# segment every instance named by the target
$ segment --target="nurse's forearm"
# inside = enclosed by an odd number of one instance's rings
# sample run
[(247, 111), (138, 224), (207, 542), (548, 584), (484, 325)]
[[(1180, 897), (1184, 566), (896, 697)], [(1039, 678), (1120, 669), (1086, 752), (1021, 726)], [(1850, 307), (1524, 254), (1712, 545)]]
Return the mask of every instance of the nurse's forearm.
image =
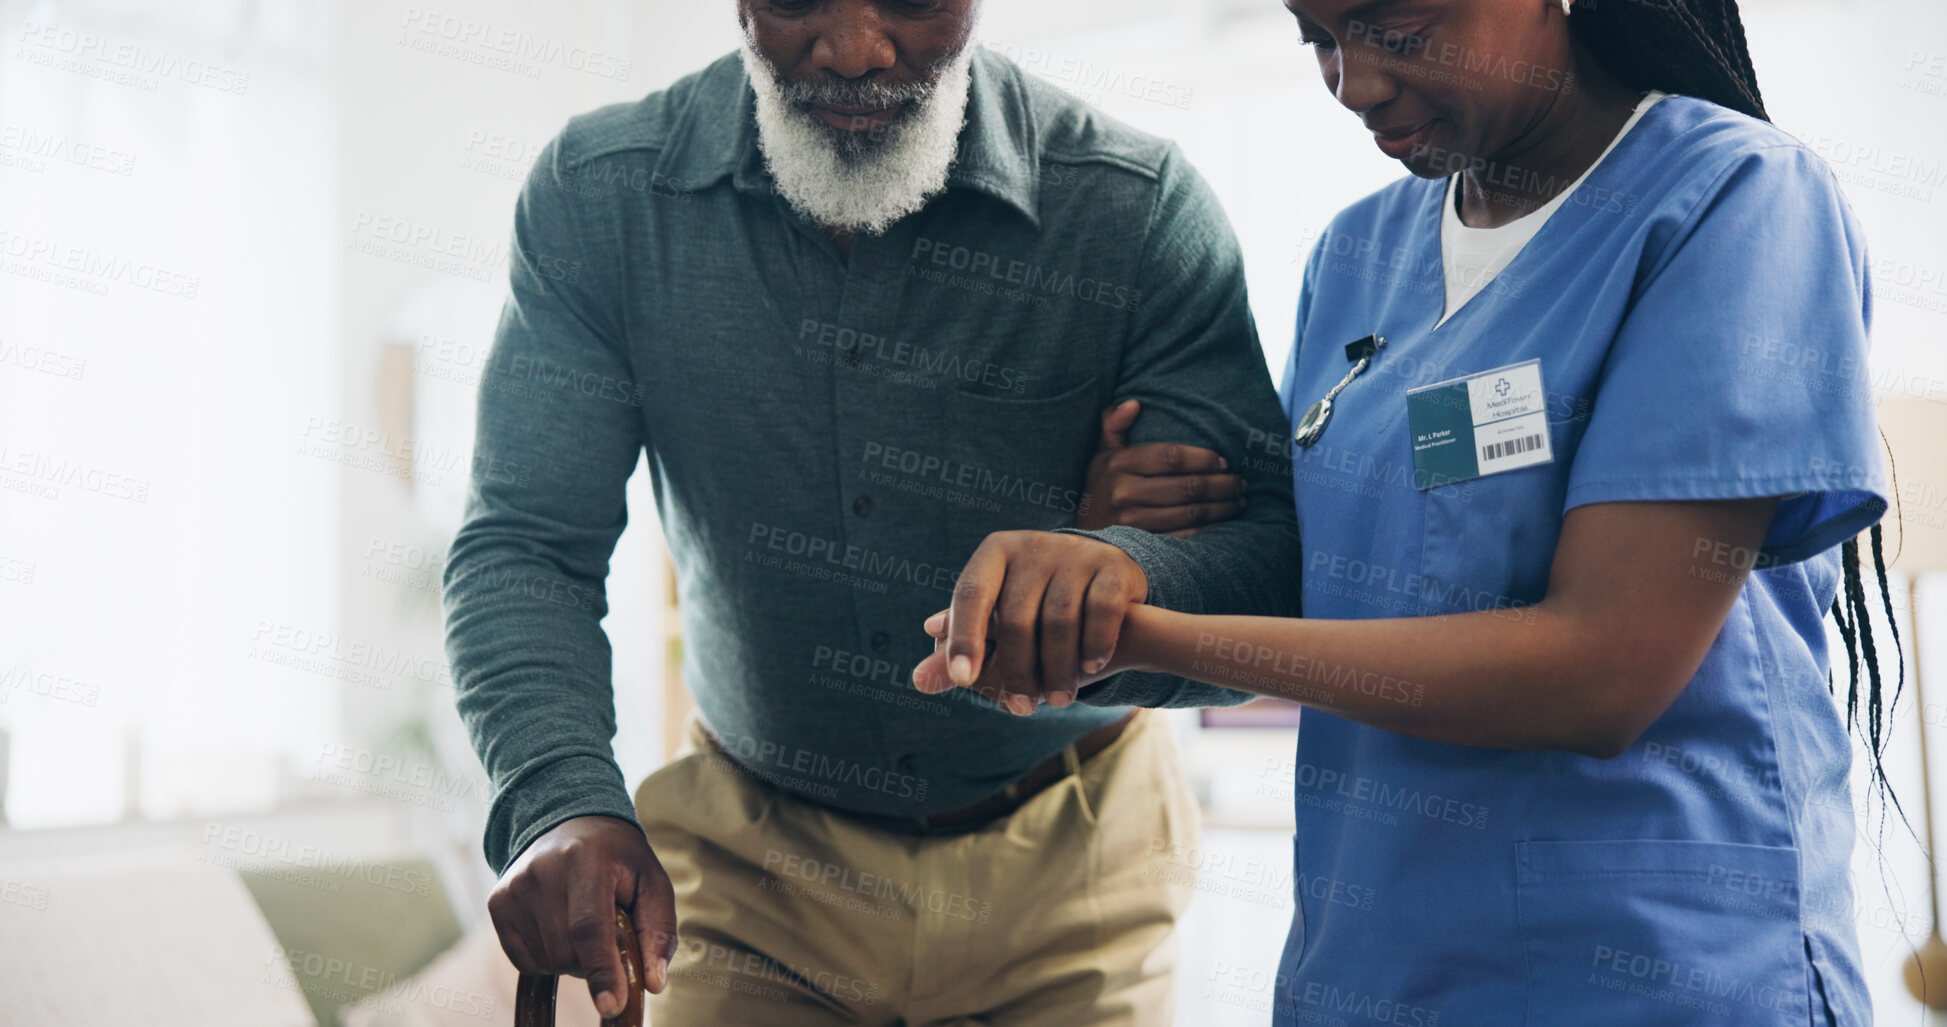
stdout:
[(1629, 727), (1643, 717), (1605, 704), (1599, 679), (1617, 657), (1566, 619), (1541, 605), (1504, 610), (1407, 619), (1333, 621), (1241, 616), (1195, 616), (1149, 607), (1132, 608), (1119, 643), (1115, 663), (1297, 702), (1376, 727), (1434, 741), (1494, 748), (1554, 748), (1607, 757), (1627, 746), (1637, 732)]
[(1733, 500), (1588, 504), (1568, 513), (1557, 545), (1546, 596), (1536, 605), (1453, 615), (1369, 620), (1329, 620), (1234, 616), (1192, 616), (1144, 606), (1130, 610), (1110, 670), (1128, 665), (1296, 701), (1383, 729), (1435, 741), (1484, 747), (1563, 749), (1597, 757), (1617, 756), (1657, 719), (1691, 681), (1733, 607), (1775, 513), (1776, 498)]

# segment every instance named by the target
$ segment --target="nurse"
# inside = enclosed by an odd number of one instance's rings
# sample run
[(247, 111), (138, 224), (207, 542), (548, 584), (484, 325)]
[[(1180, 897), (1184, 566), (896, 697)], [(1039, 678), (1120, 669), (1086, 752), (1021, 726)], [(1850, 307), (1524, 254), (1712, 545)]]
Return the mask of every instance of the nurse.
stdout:
[[(1850, 745), (1830, 688), (1824, 612), (1866, 650), (1870, 693), (1861, 704), (1856, 657), (1847, 709), (1864, 708), (1877, 742), (1880, 704), (1855, 537), (1868, 529), (1883, 586), (1878, 527), (1890, 493), (1864, 370), (1871, 308), (1864, 239), (1827, 166), (1766, 118), (1735, 5), (1727, 0), (1286, 0), (1331, 92), (1411, 175), (1344, 210), (1318, 240), (1305, 270), (1294, 348), (1283, 381), (1302, 540), (1305, 619), (1189, 615), (1138, 603), (1075, 647), (1069, 680), (1036, 682), (1052, 702), (1122, 670), (1159, 672), (1305, 703), (1295, 758), (1267, 775), (1296, 802), (1296, 912), (1277, 977), (1276, 1024), (1869, 1024), (1871, 1017), (1852, 920)], [(1022, 639), (987, 622), (1035, 588), (1031, 532), (991, 537), (968, 568), (983, 571), (928, 628), (942, 644), (914, 675), (920, 687), (1024, 688), (991, 672)]]

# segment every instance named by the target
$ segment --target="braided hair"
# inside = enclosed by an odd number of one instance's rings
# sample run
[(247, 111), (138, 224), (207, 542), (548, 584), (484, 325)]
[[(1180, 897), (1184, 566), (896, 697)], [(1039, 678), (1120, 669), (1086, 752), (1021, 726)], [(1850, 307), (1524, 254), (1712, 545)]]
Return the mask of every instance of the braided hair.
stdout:
[(1736, 0), (1576, 0), (1569, 22), (1572, 32), (1605, 72), (1633, 90), (1655, 89), (1704, 99), (1768, 122), (1752, 65)]
[[(1867, 713), (1866, 729), (1876, 782), (1887, 785), (1882, 759), (1886, 741), (1884, 711), (1897, 702), (1904, 685), (1904, 661), (1887, 577), (1883, 548), (1882, 527), (1876, 523), (1870, 530), (1869, 541), (1888, 626), (1892, 634), (1899, 673), (1891, 702), (1884, 702), (1877, 650), (1869, 617), (1870, 609), (1864, 588), (1858, 538), (1848, 539), (1841, 547), (1843, 583), (1830, 611), (1837, 623), (1846, 648), (1850, 675), (1846, 714), (1849, 725), (1860, 726), (1860, 674), (1862, 661), (1869, 681), (1865, 705)], [(1833, 690), (1828, 672), (1828, 689)]]
[[(1771, 120), (1764, 108), (1736, 0), (1575, 0), (1569, 23), (1572, 34), (1605, 72), (1634, 90), (1654, 89), (1700, 98), (1765, 121)], [(1850, 676), (1846, 707), (1847, 724), (1867, 735), (1876, 783), (1892, 798), (1881, 759), (1888, 739), (1885, 711), (1897, 703), (1904, 684), (1904, 664), (1887, 576), (1881, 524), (1875, 523), (1867, 536), (1899, 672), (1891, 701), (1884, 700), (1882, 678), (1863, 575), (1859, 538), (1841, 544), (1842, 585), (1830, 610), (1846, 647)], [(1862, 663), (1866, 678), (1863, 726), (1860, 689)]]

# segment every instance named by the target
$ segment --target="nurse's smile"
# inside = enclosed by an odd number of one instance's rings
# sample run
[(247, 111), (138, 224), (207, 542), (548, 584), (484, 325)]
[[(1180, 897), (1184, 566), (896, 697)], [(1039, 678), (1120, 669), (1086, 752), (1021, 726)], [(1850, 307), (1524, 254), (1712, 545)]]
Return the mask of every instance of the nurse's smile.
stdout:
[(1424, 150), (1436, 119), (1430, 118), (1418, 124), (1401, 129), (1372, 129), (1377, 147), (1389, 157), (1396, 160), (1404, 160), (1415, 152)]

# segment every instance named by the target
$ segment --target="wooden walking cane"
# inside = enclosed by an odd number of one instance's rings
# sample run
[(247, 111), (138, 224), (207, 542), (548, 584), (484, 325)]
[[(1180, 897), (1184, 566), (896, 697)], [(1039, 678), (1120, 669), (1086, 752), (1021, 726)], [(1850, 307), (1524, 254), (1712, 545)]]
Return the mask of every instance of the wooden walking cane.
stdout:
[[(642, 954), (633, 928), (626, 913), (618, 909), (616, 913), (617, 933), (626, 979), (623, 1010), (615, 1017), (602, 1019), (602, 1027), (642, 1027), (644, 1020), (644, 985), (640, 975), (643, 971)], [(552, 974), (523, 972), (519, 975), (515, 1007), (515, 1027), (555, 1027), (558, 977)]]

